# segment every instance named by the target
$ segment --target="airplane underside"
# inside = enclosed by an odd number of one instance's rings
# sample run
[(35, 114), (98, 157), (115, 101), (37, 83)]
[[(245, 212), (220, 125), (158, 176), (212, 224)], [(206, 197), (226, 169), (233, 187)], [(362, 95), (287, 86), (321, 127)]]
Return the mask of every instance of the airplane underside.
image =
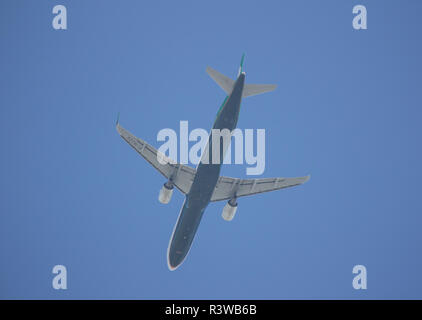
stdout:
[[(213, 132), (209, 137), (207, 148), (209, 154), (204, 154), (196, 170), (186, 165), (176, 164), (143, 140), (136, 137), (120, 126), (117, 121), (117, 130), (121, 137), (167, 179), (159, 194), (159, 201), (165, 204), (170, 201), (174, 187), (181, 191), (186, 197), (171, 236), (167, 252), (168, 268), (174, 271), (184, 260), (189, 252), (203, 215), (206, 208), (210, 202), (228, 200), (221, 216), (228, 221), (232, 220), (237, 209), (237, 201), (239, 197), (276, 190), (301, 184), (308, 180), (310, 176), (294, 178), (275, 178), (241, 179), (220, 176), (221, 165), (223, 161), (225, 152), (229, 145), (225, 146), (220, 139), (219, 154), (215, 154), (219, 159), (218, 163), (213, 162)], [(246, 97), (274, 90), (275, 85), (267, 85), (245, 84), (245, 74), (242, 70), (243, 66), (243, 56), (238, 76), (235, 81), (208, 67), (207, 72), (228, 95), (224, 101), (217, 115), (213, 128), (221, 130), (226, 129), (232, 132), (236, 127), (238, 119), (242, 97)]]
[[(188, 253), (201, 220), (204, 212), (210, 201), (219, 177), (222, 163), (224, 158), (225, 150), (220, 150), (220, 155), (219, 164), (212, 164), (212, 163), (205, 164), (201, 162), (198, 166), (196, 175), (190, 191), (186, 197), (185, 201), (178, 219), (169, 244), (168, 255), (168, 265), (171, 270), (175, 269), (181, 264)], [(241, 74), (236, 82), (231, 94), (225, 103), (214, 124), (213, 129), (227, 129), (232, 132), (235, 129), (238, 119), (245, 76)], [(207, 147), (209, 151), (208, 157), (208, 161), (211, 162), (213, 150), (212, 145), (212, 133), (209, 138)], [(224, 145), (220, 142), (220, 147)], [(202, 161), (206, 155), (203, 155)]]

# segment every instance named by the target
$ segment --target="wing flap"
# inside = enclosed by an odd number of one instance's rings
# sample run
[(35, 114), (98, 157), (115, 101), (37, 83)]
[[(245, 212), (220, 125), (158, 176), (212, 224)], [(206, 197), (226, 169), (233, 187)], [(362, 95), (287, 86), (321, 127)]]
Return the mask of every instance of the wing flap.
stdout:
[(245, 179), (239, 179), (221, 176), (219, 179), (210, 201), (215, 201), (228, 200), (235, 197), (240, 197), (277, 190), (302, 184), (309, 180), (310, 176), (291, 178), (285, 178), (281, 177), (277, 178)]

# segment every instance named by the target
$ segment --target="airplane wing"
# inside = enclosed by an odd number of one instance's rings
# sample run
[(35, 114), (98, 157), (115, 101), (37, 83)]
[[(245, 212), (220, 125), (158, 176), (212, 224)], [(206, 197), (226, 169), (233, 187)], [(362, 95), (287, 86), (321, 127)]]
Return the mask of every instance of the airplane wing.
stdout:
[[(118, 124), (117, 124), (116, 128), (121, 137), (158, 171), (167, 179), (171, 179), (174, 184), (182, 193), (187, 194), (191, 187), (196, 171), (195, 169), (185, 165), (175, 163), (170, 159), (140, 138), (136, 137)], [(157, 156), (167, 162), (166, 164), (162, 164), (157, 160)]]
[(210, 201), (228, 200), (234, 197), (240, 197), (277, 190), (302, 184), (309, 180), (310, 176), (291, 178), (272, 178), (250, 179), (239, 179), (221, 176), (218, 181), (216, 187)]

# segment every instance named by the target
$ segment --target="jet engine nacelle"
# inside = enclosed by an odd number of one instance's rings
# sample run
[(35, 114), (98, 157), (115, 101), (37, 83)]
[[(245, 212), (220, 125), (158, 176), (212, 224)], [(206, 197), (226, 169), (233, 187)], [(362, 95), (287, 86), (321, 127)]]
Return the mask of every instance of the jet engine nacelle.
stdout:
[(235, 199), (231, 199), (225, 206), (223, 209), (222, 216), (223, 219), (227, 221), (231, 221), (234, 217), (236, 213), (238, 204), (237, 203)]
[(168, 182), (164, 184), (160, 191), (159, 196), (158, 198), (160, 203), (164, 204), (168, 204), (171, 199), (174, 187), (171, 183)]

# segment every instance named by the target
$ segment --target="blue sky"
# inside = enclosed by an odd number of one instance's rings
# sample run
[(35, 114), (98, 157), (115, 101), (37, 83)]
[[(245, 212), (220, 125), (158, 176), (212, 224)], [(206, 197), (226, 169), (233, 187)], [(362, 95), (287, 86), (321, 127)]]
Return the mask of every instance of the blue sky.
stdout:
[[(0, 91), (1, 132), (0, 185), (0, 298), (43, 298), (54, 299), (87, 298), (187, 299), (228, 298), (251, 299), (322, 298), (422, 298), (422, 253), (420, 184), (422, 155), (421, 150), (421, 3), (417, 1), (89, 1), (8, 1), (0, 3)], [(277, 91), (243, 100), (239, 128), (266, 128), (266, 169), (262, 177), (313, 175), (307, 185), (242, 199), (235, 219), (228, 224), (220, 217), (224, 203), (209, 204), (189, 255), (180, 269), (170, 273), (166, 260), (167, 245), (184, 197), (176, 191), (167, 207), (156, 200), (164, 179), (119, 137), (114, 126), (118, 111), (122, 126), (157, 147), (156, 135), (163, 127), (178, 130), (179, 120), (188, 120), (190, 128), (210, 129), (225, 93), (204, 73), (207, 64), (233, 78), (244, 51), (247, 83), (278, 83)], [(68, 271), (68, 291), (57, 291), (51, 287), (53, 265), (64, 264)], [(352, 27), (352, 7), (364, 3), (368, 11), (368, 30), (355, 31)], [(52, 29), (52, 7), (58, 3), (67, 6), (68, 31)], [(352, 268), (359, 263), (367, 266), (368, 290), (354, 290)], [(223, 175), (245, 177), (245, 166), (223, 167)]]

